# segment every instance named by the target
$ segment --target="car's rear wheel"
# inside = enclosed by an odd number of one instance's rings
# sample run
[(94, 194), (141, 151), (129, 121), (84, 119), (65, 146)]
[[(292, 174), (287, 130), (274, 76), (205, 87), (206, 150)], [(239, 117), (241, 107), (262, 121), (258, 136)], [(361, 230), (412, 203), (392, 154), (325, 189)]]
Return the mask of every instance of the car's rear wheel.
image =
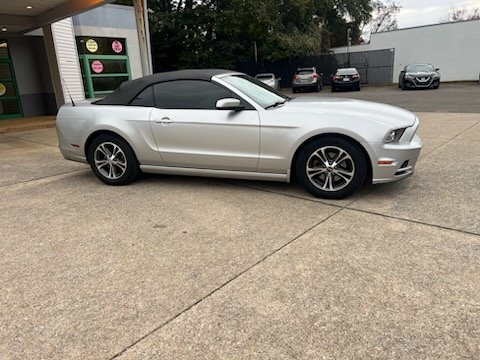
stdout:
[(88, 160), (94, 173), (100, 180), (109, 185), (125, 185), (134, 181), (139, 175), (139, 169), (138, 162), (133, 151), (127, 142), (121, 138), (113, 135), (104, 134), (95, 138), (89, 147), (88, 156)]
[(365, 180), (367, 173), (367, 161), (362, 151), (358, 146), (351, 142), (342, 138), (333, 137), (329, 138), (323, 138), (312, 141), (301, 149), (296, 162), (296, 175), (299, 182), (304, 188), (316, 197), (331, 199), (340, 199), (350, 195), (361, 187)]

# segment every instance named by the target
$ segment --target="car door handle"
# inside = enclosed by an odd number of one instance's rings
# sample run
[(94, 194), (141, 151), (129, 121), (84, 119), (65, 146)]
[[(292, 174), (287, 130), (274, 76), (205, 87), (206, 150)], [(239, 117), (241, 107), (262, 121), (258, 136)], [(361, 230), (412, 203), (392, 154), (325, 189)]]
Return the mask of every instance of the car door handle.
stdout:
[(165, 125), (171, 124), (174, 121), (172, 120), (168, 117), (164, 117), (162, 118), (158, 118), (154, 120), (157, 124), (158, 123)]

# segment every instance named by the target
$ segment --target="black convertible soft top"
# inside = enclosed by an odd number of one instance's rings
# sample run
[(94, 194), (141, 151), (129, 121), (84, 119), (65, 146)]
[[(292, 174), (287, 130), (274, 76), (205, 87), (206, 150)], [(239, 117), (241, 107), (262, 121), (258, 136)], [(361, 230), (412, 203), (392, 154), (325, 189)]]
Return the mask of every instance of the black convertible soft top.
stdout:
[(116, 90), (104, 98), (97, 101), (93, 104), (104, 105), (127, 105), (143, 90), (150, 85), (161, 82), (176, 80), (209, 80), (214, 76), (221, 74), (233, 72), (229, 70), (215, 69), (203, 69), (201, 70), (184, 70), (160, 73), (158, 73), (122, 83)]

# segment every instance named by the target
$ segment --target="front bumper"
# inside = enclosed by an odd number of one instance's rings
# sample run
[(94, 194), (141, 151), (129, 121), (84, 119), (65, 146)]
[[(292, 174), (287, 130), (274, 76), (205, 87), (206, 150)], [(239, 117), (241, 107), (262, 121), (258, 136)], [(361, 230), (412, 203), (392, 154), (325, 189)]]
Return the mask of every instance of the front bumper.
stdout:
[(416, 133), (419, 125), (419, 121), (417, 117), (412, 127), (407, 128), (398, 143), (380, 143), (372, 145), (375, 155), (372, 159), (372, 184), (393, 182), (413, 175), (415, 171), (415, 166), (422, 148), (422, 142), (420, 138)]
[(372, 183), (375, 184), (392, 182), (403, 179), (414, 174), (415, 170), (415, 166), (419, 156), (422, 146), (421, 140), (418, 135), (414, 135), (413, 139), (408, 143), (377, 145), (376, 153), (380, 155), (372, 165)]
[(412, 79), (408, 79), (404, 78), (404, 83), (407, 88), (433, 88), (438, 87), (440, 80), (439, 78), (429, 78), (425, 81), (420, 81), (420, 80), (416, 78)]

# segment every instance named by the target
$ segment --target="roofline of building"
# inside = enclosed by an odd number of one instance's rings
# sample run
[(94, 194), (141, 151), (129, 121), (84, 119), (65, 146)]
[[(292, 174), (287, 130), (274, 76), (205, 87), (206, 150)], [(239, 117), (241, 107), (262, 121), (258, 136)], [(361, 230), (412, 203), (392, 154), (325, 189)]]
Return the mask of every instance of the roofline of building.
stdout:
[(370, 36), (378, 34), (390, 33), (392, 32), (410, 30), (415, 29), (428, 27), (439, 26), (449, 25), (462, 23), (479, 21), (480, 23), (480, 19), (471, 19), (471, 20), (451, 21), (449, 22), (432, 24), (416, 26), (406, 28), (402, 28), (388, 31), (383, 31), (375, 33), (372, 33)]

